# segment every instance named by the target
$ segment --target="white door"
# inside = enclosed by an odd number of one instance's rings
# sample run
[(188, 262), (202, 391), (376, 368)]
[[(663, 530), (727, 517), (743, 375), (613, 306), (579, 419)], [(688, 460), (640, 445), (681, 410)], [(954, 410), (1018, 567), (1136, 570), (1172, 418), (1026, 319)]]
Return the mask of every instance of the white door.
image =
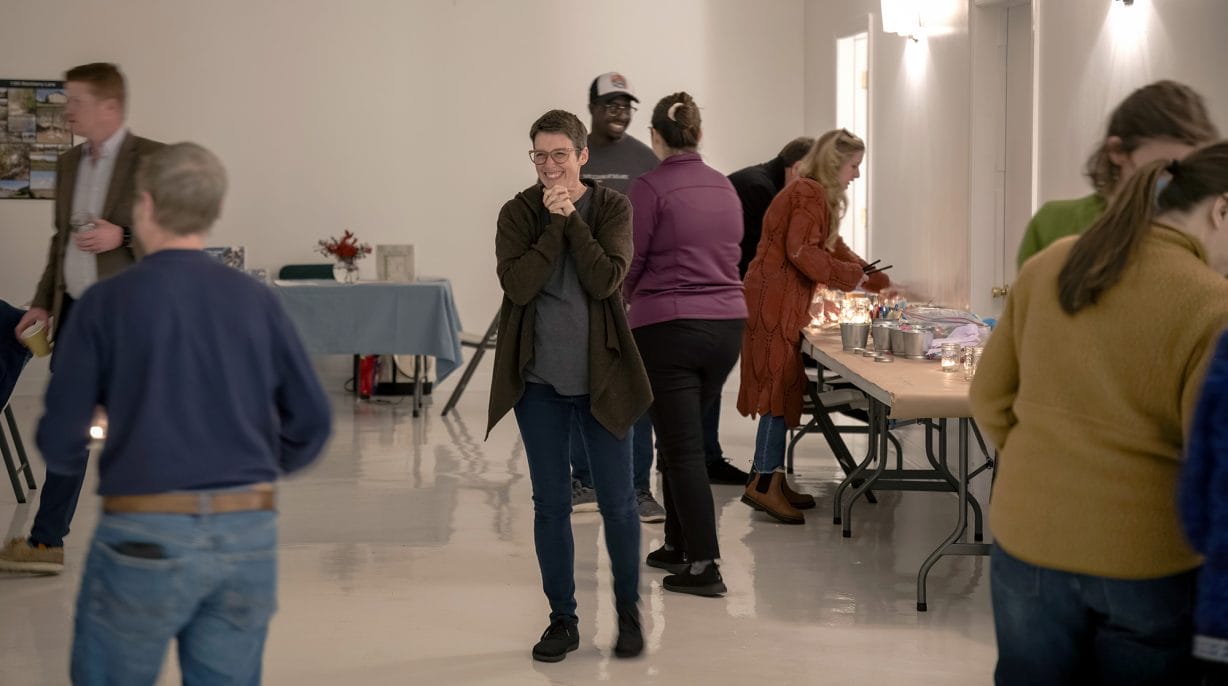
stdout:
[(1034, 210), (1032, 167), (1034, 151), (1033, 25), (1031, 4), (1025, 0), (1009, 6), (977, 7), (972, 13), (973, 71), (973, 119), (971, 172), (971, 305), (981, 316), (998, 317), (1005, 302), (1005, 294), (1016, 274), (1016, 257), (1019, 244)]

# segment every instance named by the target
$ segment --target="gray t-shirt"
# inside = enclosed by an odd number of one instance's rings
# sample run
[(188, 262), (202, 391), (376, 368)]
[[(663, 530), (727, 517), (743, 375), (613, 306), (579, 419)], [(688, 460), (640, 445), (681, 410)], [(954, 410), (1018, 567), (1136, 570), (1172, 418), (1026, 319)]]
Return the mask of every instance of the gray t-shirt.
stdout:
[[(562, 396), (589, 395), (588, 335), (589, 331), (589, 299), (579, 280), (569, 244), (556, 262), (551, 276), (537, 296), (535, 303), (535, 343), (533, 361), (525, 368), (525, 381), (550, 385)], [(578, 214), (591, 226), (590, 208), (593, 191), (589, 189), (574, 203)], [(550, 221), (549, 214), (542, 221)]]
[(624, 135), (620, 140), (601, 147), (589, 146), (589, 160), (581, 171), (582, 178), (591, 179), (624, 194), (628, 192), (631, 182), (639, 176), (655, 168), (660, 161), (649, 147), (629, 135)]

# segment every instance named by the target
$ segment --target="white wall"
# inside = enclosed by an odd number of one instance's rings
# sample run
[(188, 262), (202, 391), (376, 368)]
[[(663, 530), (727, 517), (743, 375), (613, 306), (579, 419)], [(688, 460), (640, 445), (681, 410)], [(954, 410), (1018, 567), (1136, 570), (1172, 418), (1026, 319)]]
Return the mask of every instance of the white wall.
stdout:
[[(959, 0), (926, 0), (930, 35), (916, 43), (881, 31), (881, 19), (875, 16), (870, 36), (870, 131), (868, 149), (870, 176), (870, 257), (893, 265), (891, 277), (940, 303), (962, 305), (968, 302), (968, 162), (970, 118), (970, 44), (966, 3)], [(807, 43), (806, 60), (806, 124), (816, 135), (835, 126), (835, 38), (866, 30), (868, 16), (880, 12), (878, 0), (808, 0), (806, 4)]]
[[(919, 0), (930, 22), (928, 39), (916, 44), (883, 32), (877, 16), (871, 33), (871, 119), (869, 149), (872, 182), (870, 190), (871, 256), (895, 264), (892, 277), (946, 304), (963, 305), (972, 302), (971, 265), (1002, 258), (994, 254), (993, 241), (974, 241), (973, 231), (984, 231), (985, 202), (973, 193), (985, 191), (984, 177), (997, 173), (997, 156), (971, 144), (991, 137), (985, 117), (1002, 117), (1000, 109), (973, 105), (974, 90), (989, 89), (979, 63), (974, 65), (971, 26), (979, 25), (978, 55), (995, 40), (979, 22), (990, 10), (973, 8), (971, 0)], [(1036, 85), (1035, 195), (1038, 201), (1086, 194), (1089, 189), (1081, 174), (1083, 163), (1102, 133), (1108, 112), (1126, 93), (1160, 77), (1184, 81), (1203, 93), (1222, 133), (1228, 133), (1228, 82), (1221, 77), (1228, 51), (1221, 32), (1228, 26), (1228, 3), (1223, 0), (1136, 0), (1131, 8), (1109, 0), (1033, 0), (1037, 62)], [(806, 0), (805, 125), (814, 134), (835, 126), (836, 39), (865, 29), (867, 16), (880, 12), (879, 0)], [(987, 286), (988, 278), (980, 278), (978, 288)]]
[[(631, 131), (642, 137), (652, 103), (675, 89), (689, 89), (704, 107), (706, 156), (725, 172), (769, 157), (783, 142), (803, 132), (814, 135), (835, 126), (836, 38), (866, 30), (868, 17), (879, 12), (878, 0), (625, 0), (616, 4), (591, 0), (358, 0), (345, 4), (321, 0), (193, 3), (146, 0), (8, 2), (0, 29), (0, 78), (57, 78), (68, 65), (107, 59), (121, 63), (131, 83), (131, 128), (161, 140), (198, 140), (219, 152), (231, 171), (233, 190), (214, 242), (247, 244), (252, 267), (321, 260), (311, 249), (317, 239), (349, 227), (369, 242), (414, 242), (421, 273), (451, 277), (466, 327), (479, 331), (498, 304), (499, 290), (493, 272), (492, 223), (499, 204), (533, 179), (525, 154), (527, 127), (538, 113), (556, 105), (583, 113), (588, 82), (599, 72), (620, 69), (639, 87), (644, 103)], [(918, 45), (882, 33), (875, 18), (871, 39), (871, 256), (895, 264), (892, 276), (945, 303), (969, 303), (971, 261), (994, 257), (971, 254), (973, 179), (988, 172), (968, 133), (989, 113), (973, 109), (970, 0), (924, 0), (931, 20), (929, 39)], [(1131, 89), (1158, 78), (1179, 78), (1203, 92), (1221, 128), (1228, 125), (1228, 84), (1219, 73), (1228, 56), (1221, 34), (1228, 21), (1225, 0), (1136, 0), (1131, 8), (1108, 0), (1035, 0), (1037, 64), (1036, 195), (1040, 201), (1086, 193), (1080, 170), (1112, 106)], [(45, 201), (0, 201), (0, 298), (25, 303), (44, 263), (52, 207)], [(23, 378), (23, 389), (41, 388), (45, 368), (37, 365)]]
[(1084, 162), (1104, 133), (1108, 113), (1129, 92), (1152, 81), (1168, 78), (1186, 83), (1202, 93), (1222, 135), (1228, 134), (1228, 83), (1223, 73), (1228, 54), (1223, 32), (1228, 26), (1228, 3), (1223, 0), (1136, 0), (1131, 7), (1107, 1), (1034, 0), (1037, 30), (1038, 102), (1037, 201), (1086, 195), (1091, 188), (1081, 175)]
[[(573, 110), (587, 123), (587, 88), (597, 73), (619, 69), (631, 79), (643, 99), (631, 133), (644, 140), (651, 108), (660, 97), (677, 90), (691, 91), (704, 110), (704, 152), (712, 166), (727, 171), (767, 158), (803, 129), (803, 0), (625, 0), (616, 3), (587, 0), (357, 0), (346, 3), (317, 0), (170, 2), (157, 0), (7, 2), (0, 30), (0, 78), (59, 78), (68, 66), (100, 59), (119, 63), (130, 81), (130, 128), (142, 135), (167, 141), (196, 140), (217, 151), (230, 170), (232, 188), (213, 243), (247, 245), (249, 266), (275, 269), (286, 263), (324, 261), (312, 251), (317, 239), (351, 229), (370, 243), (415, 243), (419, 273), (450, 277), (466, 328), (481, 331), (498, 305), (500, 293), (494, 273), (493, 223), (500, 204), (533, 181), (527, 130), (537, 115), (554, 106)], [(43, 266), (51, 222), (51, 202), (9, 200), (0, 204), (0, 297), (19, 304), (28, 301)], [(41, 387), (43, 366), (28, 371), (22, 388)], [(363, 263), (363, 277), (374, 278), (374, 263)]]

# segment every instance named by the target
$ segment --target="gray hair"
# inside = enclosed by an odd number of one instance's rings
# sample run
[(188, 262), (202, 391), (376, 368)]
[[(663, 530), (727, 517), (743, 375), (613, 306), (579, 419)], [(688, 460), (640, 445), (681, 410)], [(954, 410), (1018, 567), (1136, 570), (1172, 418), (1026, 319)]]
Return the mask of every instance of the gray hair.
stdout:
[(160, 227), (171, 233), (183, 236), (202, 233), (208, 230), (218, 218), (227, 186), (226, 171), (218, 158), (204, 147), (189, 141), (166, 146), (142, 160), (136, 179), (138, 193), (148, 192), (153, 202), (154, 219)]

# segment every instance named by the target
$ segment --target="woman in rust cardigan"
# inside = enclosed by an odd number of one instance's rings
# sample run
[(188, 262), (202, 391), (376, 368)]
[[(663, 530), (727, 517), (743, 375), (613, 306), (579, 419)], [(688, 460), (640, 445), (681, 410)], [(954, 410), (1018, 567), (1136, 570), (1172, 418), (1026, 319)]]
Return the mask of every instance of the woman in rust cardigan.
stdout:
[(891, 284), (885, 274), (864, 275), (865, 262), (849, 249), (838, 235), (838, 225), (847, 203), (845, 189), (858, 176), (865, 151), (865, 142), (843, 128), (822, 135), (802, 161), (799, 178), (776, 196), (766, 213), (758, 249), (746, 275), (744, 290), (749, 312), (743, 337), (738, 410), (745, 416), (760, 415), (752, 475), (742, 501), (784, 523), (804, 524), (802, 510), (814, 507), (813, 497), (793, 492), (785, 482), (783, 467), (786, 428), (798, 426), (806, 381), (799, 346), (802, 329), (808, 323), (808, 310), (815, 288), (820, 285), (847, 291), (860, 287), (876, 292)]

